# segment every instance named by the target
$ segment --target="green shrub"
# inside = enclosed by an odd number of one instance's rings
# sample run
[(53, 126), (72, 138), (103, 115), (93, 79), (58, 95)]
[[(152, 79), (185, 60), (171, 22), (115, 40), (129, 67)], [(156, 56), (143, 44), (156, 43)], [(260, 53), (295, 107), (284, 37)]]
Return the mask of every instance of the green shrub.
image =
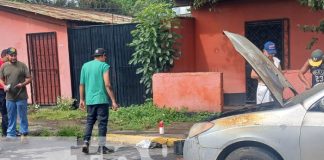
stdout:
[(60, 110), (61, 110), (65, 111), (74, 109), (73, 106), (73, 105), (76, 100), (76, 99), (69, 98), (63, 97), (57, 97), (57, 104), (55, 108), (55, 109)]
[(164, 121), (166, 125), (167, 125), (173, 122), (195, 122), (203, 120), (212, 115), (215, 115), (212, 113), (205, 113), (207, 112), (199, 113), (189, 113), (185, 110), (177, 111), (173, 109), (163, 108), (159, 108), (155, 106), (152, 102), (147, 102), (141, 105), (133, 105), (129, 107), (124, 107), (115, 112), (110, 110), (110, 114), (109, 125), (114, 129), (118, 129), (125, 130), (129, 129), (140, 130), (156, 127), (158, 122), (162, 120)]
[(28, 113), (32, 113), (36, 112), (40, 109), (40, 105), (36, 104), (34, 104), (26, 106), (28, 107)]
[(152, 93), (152, 77), (154, 73), (165, 72), (169, 71), (173, 67), (174, 59), (178, 59), (181, 53), (178, 49), (179, 44), (176, 42), (180, 35), (176, 34), (173, 29), (178, 27), (179, 23), (176, 18), (175, 12), (171, 9), (173, 5), (164, 3), (153, 3), (141, 11), (136, 15), (135, 22), (137, 22), (136, 28), (131, 33), (133, 37), (132, 41), (129, 45), (133, 47), (135, 51), (132, 56), (132, 58), (128, 63), (139, 67), (138, 68), (135, 73), (142, 75), (140, 82), (145, 85), (147, 94)]

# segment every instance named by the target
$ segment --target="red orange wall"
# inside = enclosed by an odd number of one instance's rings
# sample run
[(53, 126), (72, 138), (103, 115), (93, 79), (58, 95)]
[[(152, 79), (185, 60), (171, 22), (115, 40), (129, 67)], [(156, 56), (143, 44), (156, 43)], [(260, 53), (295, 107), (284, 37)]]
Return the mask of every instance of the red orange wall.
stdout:
[[(284, 71), (284, 75), (286, 78), (292, 85), (296, 90), (299, 93), (301, 93), (305, 91), (305, 86), (302, 82), (298, 77), (299, 70), (287, 70), (289, 71)], [(288, 89), (285, 89), (284, 92), (284, 96), (283, 94), (284, 99), (286, 99), (292, 97), (293, 97), (293, 93)], [(305, 75), (306, 79), (308, 80), (310, 84), (312, 84), (311, 80), (311, 76), (310, 72), (307, 72)]]
[[(288, 18), (290, 22), (290, 55), (291, 69), (299, 69), (308, 57), (311, 51), (305, 49), (307, 44), (313, 35), (319, 37), (319, 43), (313, 47), (319, 47), (324, 50), (323, 44), (324, 36), (320, 34), (302, 32), (297, 26), (299, 24), (318, 24), (320, 20), (324, 17), (324, 12), (314, 12), (309, 8), (300, 5), (297, 0), (245, 0), (244, 2), (241, 0), (229, 0), (220, 3), (211, 11), (207, 8), (202, 8), (198, 10), (192, 10), (192, 14), (194, 18), (194, 33), (195, 65), (195, 71), (200, 72), (223, 72), (224, 93), (245, 93), (245, 62), (241, 56), (235, 51), (227, 38), (223, 34), (223, 30), (229, 31), (244, 35), (246, 21), (266, 20)], [(181, 47), (185, 48), (190, 47), (191, 46), (187, 44)], [(190, 36), (191, 33), (187, 31), (185, 36)]]
[(195, 73), (162, 73), (154, 74), (153, 79), (153, 101), (157, 106), (162, 107), (168, 107), (180, 110), (184, 108), (188, 109), (188, 111), (198, 111), (221, 112), (223, 104), (222, 81), (222, 73), (216, 72), (197, 72)]
[[(58, 52), (59, 62), (61, 89), (61, 95), (67, 97), (72, 97), (71, 88), (70, 68), (69, 63), (68, 41), (67, 32), (67, 27), (64, 21), (59, 21), (49, 18), (39, 17), (38, 20), (29, 17), (32, 15), (22, 14), (18, 15), (13, 13), (5, 12), (0, 9), (0, 23), (1, 21), (0, 30), (0, 36), (1, 34), (0, 43), (0, 50), (10, 47), (16, 47), (18, 51), (18, 59), (28, 65), (28, 59), (26, 39), (26, 33), (53, 32), (57, 32), (57, 38)], [(31, 97), (30, 88), (29, 89), (29, 97)]]
[(195, 41), (194, 32), (195, 26), (194, 19), (192, 18), (179, 18), (179, 20), (180, 24), (179, 29), (174, 30), (180, 35), (181, 35), (181, 39), (180, 37), (177, 42), (181, 44), (179, 48), (182, 53), (182, 54), (179, 59), (175, 61), (174, 67), (172, 68), (171, 72), (194, 72), (196, 64), (195, 63)]

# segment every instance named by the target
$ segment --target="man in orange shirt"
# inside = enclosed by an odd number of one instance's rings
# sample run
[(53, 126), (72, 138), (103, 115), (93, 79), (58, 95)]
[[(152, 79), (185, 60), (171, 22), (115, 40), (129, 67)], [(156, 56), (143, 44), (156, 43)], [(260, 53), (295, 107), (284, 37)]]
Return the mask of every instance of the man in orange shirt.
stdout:
[[(4, 138), (7, 134), (8, 123), (8, 119), (6, 105), (6, 99), (5, 101), (6, 94), (4, 90), (4, 88), (1, 84), (0, 86), (0, 110), (2, 118), (1, 129), (2, 127), (2, 136), (4, 136)], [(3, 66), (1, 65), (8, 61), (7, 52), (7, 51), (5, 48), (1, 53), (0, 66)]]

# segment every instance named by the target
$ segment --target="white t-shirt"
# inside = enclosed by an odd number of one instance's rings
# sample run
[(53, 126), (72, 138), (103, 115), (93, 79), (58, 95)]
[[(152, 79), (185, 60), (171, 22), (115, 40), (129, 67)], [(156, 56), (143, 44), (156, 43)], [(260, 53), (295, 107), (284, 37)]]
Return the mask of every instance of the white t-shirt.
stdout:
[[(276, 57), (273, 57), (273, 62), (276, 67), (279, 68), (280, 64), (281, 61), (279, 61), (281, 60)], [(260, 85), (265, 85), (263, 81), (260, 80), (258, 83)]]

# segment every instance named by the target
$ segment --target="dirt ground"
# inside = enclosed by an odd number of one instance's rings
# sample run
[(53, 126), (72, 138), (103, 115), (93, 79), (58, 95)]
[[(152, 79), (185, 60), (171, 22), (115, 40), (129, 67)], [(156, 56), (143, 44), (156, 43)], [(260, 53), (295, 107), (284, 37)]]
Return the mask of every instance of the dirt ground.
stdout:
[[(42, 130), (47, 130), (53, 132), (53, 133), (57, 131), (61, 128), (66, 127), (80, 126), (80, 127), (84, 128), (85, 124), (85, 121), (83, 120), (62, 120), (58, 121), (52, 120), (29, 120), (29, 125), (30, 135), (37, 135)], [(96, 127), (93, 129), (97, 129)]]

